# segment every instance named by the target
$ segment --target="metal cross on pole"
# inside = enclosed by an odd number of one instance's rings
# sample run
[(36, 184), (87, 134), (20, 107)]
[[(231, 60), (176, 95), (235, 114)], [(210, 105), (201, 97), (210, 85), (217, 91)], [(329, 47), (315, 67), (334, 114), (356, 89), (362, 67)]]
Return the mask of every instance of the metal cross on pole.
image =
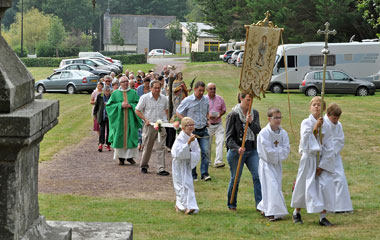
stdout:
[[(323, 25), (325, 25), (325, 30), (321, 32), (320, 28), (317, 32), (318, 35), (320, 35), (324, 34), (325, 36), (325, 45), (321, 52), (322, 52), (324, 56), (323, 69), (323, 77), (321, 93), (322, 102), (321, 103), (321, 110), (320, 117), (323, 117), (323, 112), (325, 108), (324, 104), (325, 84), (326, 77), (327, 57), (328, 53), (329, 55), (328, 45), (328, 41), (329, 35), (336, 35), (337, 31), (335, 29), (331, 31), (329, 30), (329, 26), (330, 26), (329, 22), (327, 22)], [(321, 143), (322, 143), (322, 141), (321, 126), (319, 130), (319, 135)], [(319, 159), (320, 161), (319, 154), (317, 156), (317, 168), (319, 165)]]

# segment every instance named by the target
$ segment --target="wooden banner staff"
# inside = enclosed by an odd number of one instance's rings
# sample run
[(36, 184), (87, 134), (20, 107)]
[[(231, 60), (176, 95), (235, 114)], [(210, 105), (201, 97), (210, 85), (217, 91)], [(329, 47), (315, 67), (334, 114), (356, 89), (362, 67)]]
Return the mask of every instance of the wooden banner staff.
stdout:
[[(326, 76), (327, 60), (327, 55), (329, 54), (328, 45), (328, 39), (330, 34), (334, 35), (338, 32), (335, 29), (332, 31), (329, 30), (329, 26), (330, 26), (329, 22), (327, 22), (323, 25), (325, 25), (325, 30), (321, 32), (320, 28), (317, 32), (318, 35), (320, 35), (324, 34), (325, 36), (325, 45), (321, 52), (322, 52), (324, 56), (323, 71), (323, 76), (321, 94), (322, 101), (321, 104), (321, 110), (320, 117), (324, 118), (323, 117), (323, 114), (325, 106), (324, 105), (325, 85)], [(321, 145), (322, 143), (322, 126), (320, 126), (319, 131), (319, 135)], [(320, 155), (318, 152), (317, 157), (317, 163), (316, 167), (318, 168), (320, 161)]]
[[(232, 204), (235, 199), (237, 184), (239, 178), (242, 161), (243, 154), (239, 155), (239, 158), (235, 176), (234, 183), (230, 199), (230, 204)], [(273, 23), (269, 20), (269, 18), (270, 14), (268, 10), (266, 13), (266, 17), (263, 21), (259, 21), (257, 24), (254, 25), (259, 25), (263, 27), (274, 27)], [(241, 148), (245, 148), (245, 142), (249, 123), (246, 122), (245, 126), (244, 131)], [(249, 95), (251, 97), (251, 101), (247, 114), (250, 114), (251, 112), (254, 96), (252, 89)], [(246, 31), (246, 41), (245, 43), (247, 46), (247, 42), (250, 25), (245, 25)], [(243, 63), (242, 70), (244, 69), (245, 62), (243, 59)], [(241, 70), (241, 79), (243, 74)], [(280, 30), (283, 31), (283, 29)]]

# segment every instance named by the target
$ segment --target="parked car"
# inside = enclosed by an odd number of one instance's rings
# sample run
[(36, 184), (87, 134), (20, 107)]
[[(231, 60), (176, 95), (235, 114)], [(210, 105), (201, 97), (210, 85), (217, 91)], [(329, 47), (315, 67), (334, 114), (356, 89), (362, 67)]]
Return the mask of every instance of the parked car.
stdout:
[(172, 53), (164, 49), (155, 49), (151, 50), (148, 54), (148, 56), (160, 56), (169, 55), (173, 55)]
[(224, 62), (228, 62), (228, 58), (229, 60), (231, 58), (231, 54), (235, 51), (233, 50), (228, 50), (230, 51), (226, 51), (223, 56), (223, 58), (222, 58)]
[(235, 66), (240, 67), (242, 66), (243, 62), (244, 55), (244, 51), (243, 51), (239, 53), (237, 58), (235, 62)]
[(375, 74), (365, 78), (361, 78), (364, 80), (366, 80), (373, 83), (375, 85), (376, 89), (379, 89), (380, 87), (380, 70), (379, 72)]
[(235, 62), (237, 58), (239, 53), (245, 50), (237, 50), (235, 51), (231, 54), (231, 57), (228, 61), (229, 64), (235, 64)]
[(73, 94), (80, 91), (86, 91), (91, 94), (96, 87), (99, 77), (87, 71), (75, 70), (62, 70), (54, 73), (45, 79), (39, 81), (35, 83), (35, 88), (37, 92), (41, 93), (49, 91), (67, 92), (69, 94)]
[(98, 78), (102, 78), (106, 75), (108, 75), (112, 72), (111, 71), (102, 69), (98, 69), (93, 67), (86, 64), (69, 64), (58, 69), (54, 69), (54, 72), (66, 70), (81, 70), (90, 72), (98, 76), (100, 77)]
[(108, 61), (112, 63), (115, 61), (112, 58), (105, 56), (102, 54), (98, 52), (79, 52), (78, 56), (80, 57), (78, 58), (85, 58), (100, 57), (107, 60)]
[[(325, 93), (349, 93), (361, 96), (373, 95), (375, 93), (376, 89), (374, 84), (368, 81), (360, 79), (357, 79), (342, 71), (336, 70), (327, 70), (326, 73), (325, 89)], [(305, 75), (304, 79), (299, 86), (300, 91), (304, 93), (307, 96), (315, 96), (319, 93), (321, 93), (323, 75), (323, 71), (313, 71), (306, 74)]]
[(123, 72), (123, 67), (121, 63), (115, 63), (117, 62), (112, 63), (108, 61), (103, 58), (97, 57), (90, 57), (90, 59), (93, 59), (98, 61), (106, 65), (109, 65), (118, 67), (120, 70), (120, 72)]
[(112, 71), (118, 74), (121, 72), (119, 68), (120, 67), (118, 67), (114, 65), (106, 65), (106, 64), (94, 59), (84, 58), (78, 58), (76, 59), (63, 59), (61, 62), (59, 67), (62, 67), (69, 64), (77, 63), (82, 64), (86, 64), (96, 68)]

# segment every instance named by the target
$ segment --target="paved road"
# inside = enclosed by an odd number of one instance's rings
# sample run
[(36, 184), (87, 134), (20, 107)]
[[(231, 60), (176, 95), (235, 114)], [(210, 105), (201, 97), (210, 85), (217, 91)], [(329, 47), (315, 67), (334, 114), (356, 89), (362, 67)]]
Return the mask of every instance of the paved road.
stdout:
[(189, 57), (175, 57), (171, 58), (165, 57), (166, 58), (160, 57), (149, 57), (148, 59), (148, 63), (156, 65), (155, 70), (160, 73), (165, 65), (174, 65), (177, 67), (176, 72), (182, 71), (184, 69), (186, 61), (187, 59), (188, 61)]

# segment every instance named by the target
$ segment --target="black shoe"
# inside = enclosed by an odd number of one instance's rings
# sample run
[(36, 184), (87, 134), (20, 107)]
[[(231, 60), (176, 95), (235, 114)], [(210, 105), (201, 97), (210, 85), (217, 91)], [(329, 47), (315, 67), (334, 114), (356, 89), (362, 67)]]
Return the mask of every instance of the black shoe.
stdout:
[(132, 159), (134, 158), (127, 158), (127, 161), (132, 165), (136, 164), (136, 162)]
[(148, 172), (147, 168), (141, 168), (141, 172), (145, 174), (149, 173)]
[(327, 218), (321, 218), (323, 219), (319, 221), (319, 225), (324, 226), (333, 226), (333, 224), (328, 221)]
[(124, 161), (126, 160), (123, 158), (119, 158), (119, 165), (125, 165)]
[(164, 170), (161, 171), (160, 171), (156, 174), (163, 176), (168, 176), (169, 174), (170, 173)]
[(198, 181), (197, 175), (193, 175), (193, 181)]
[(298, 213), (297, 214), (292, 216), (293, 220), (294, 223), (297, 224), (303, 224), (302, 217), (301, 219), (301, 215), (302, 214)]
[(204, 174), (201, 178), (202, 181), (210, 181), (211, 179), (211, 178), (208, 174)]

